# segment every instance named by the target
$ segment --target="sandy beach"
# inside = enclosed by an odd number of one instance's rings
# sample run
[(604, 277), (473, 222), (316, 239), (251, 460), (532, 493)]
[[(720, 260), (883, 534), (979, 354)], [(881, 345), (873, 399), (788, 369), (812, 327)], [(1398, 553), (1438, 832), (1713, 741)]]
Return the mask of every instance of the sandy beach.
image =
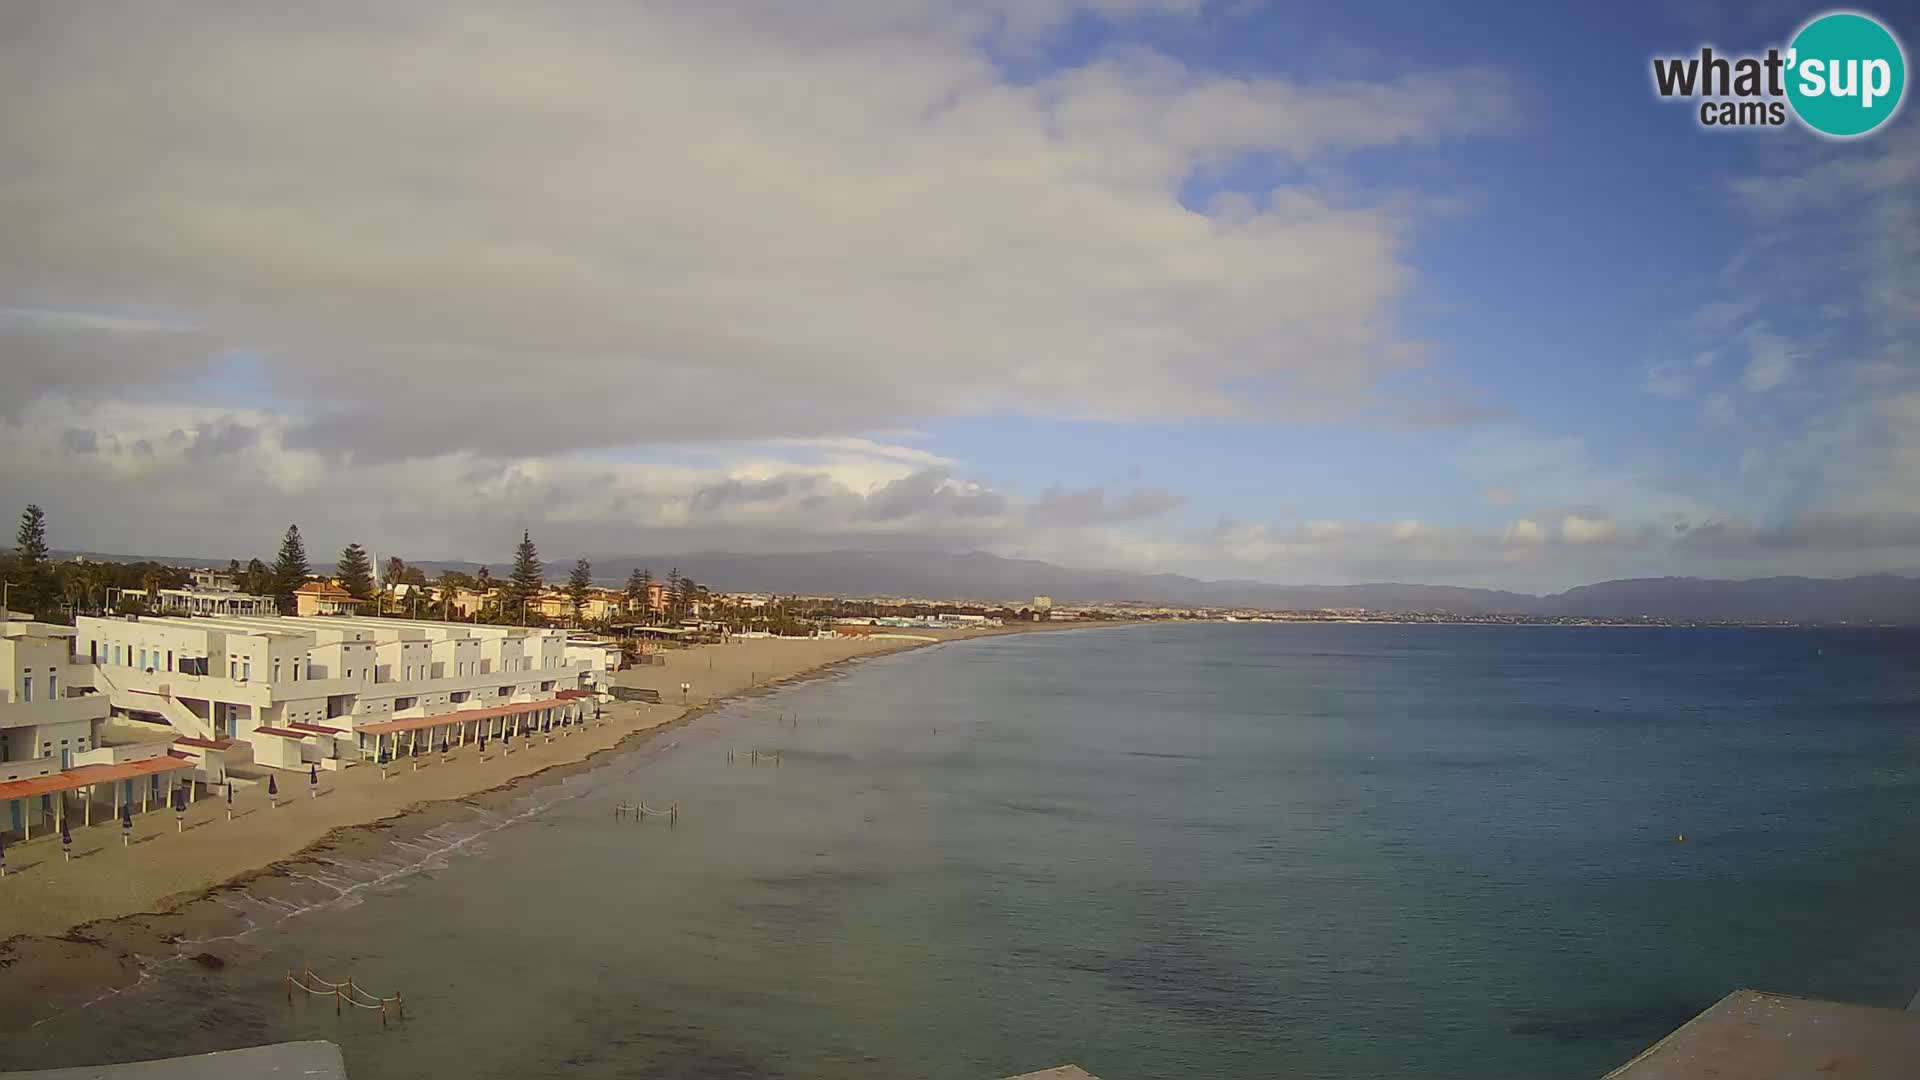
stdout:
[[(64, 858), (57, 835), (8, 846), (0, 901), (0, 1030), (19, 1028), (89, 989), (125, 984), (139, 975), (135, 956), (164, 953), (181, 937), (192, 937), (218, 913), (193, 911), (193, 902), (222, 887), (244, 882), (252, 889), (269, 888), (282, 865), (304, 856), (386, 841), (396, 830), (422, 829), (577, 766), (636, 738), (646, 737), (739, 695), (816, 674), (838, 663), (950, 640), (1045, 629), (1068, 629), (1073, 623), (975, 631), (911, 631), (922, 640), (899, 638), (756, 639), (667, 651), (664, 663), (621, 671), (617, 684), (659, 689), (662, 705), (616, 702), (605, 707), (604, 722), (549, 741), (533, 739), (505, 755), (492, 745), (484, 757), (472, 746), (412, 769), (408, 763), (390, 767), (386, 778), (371, 764), (322, 775), (316, 793), (301, 776), (284, 775), (276, 807), (260, 789), (238, 795), (229, 821), (225, 800), (202, 796), (177, 823), (170, 810), (136, 815), (132, 844), (124, 845), (117, 821), (73, 829), (72, 860)], [(682, 702), (681, 683), (692, 685)]]

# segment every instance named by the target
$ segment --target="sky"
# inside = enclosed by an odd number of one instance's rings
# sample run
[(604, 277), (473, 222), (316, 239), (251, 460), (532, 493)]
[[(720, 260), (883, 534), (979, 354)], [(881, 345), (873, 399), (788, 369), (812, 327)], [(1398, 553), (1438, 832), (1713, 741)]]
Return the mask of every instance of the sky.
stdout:
[[(1457, 5), (1259, 0), (913, 0), (119, 4), (16, 0), (0, 10), (0, 508), (42, 504), (55, 548), (125, 553), (268, 558), (294, 521), (321, 563), (350, 540), (405, 559), (502, 560), (527, 528), (550, 559), (694, 551), (907, 548), (986, 551), (1069, 564), (1296, 583), (1412, 581), (1547, 591), (1620, 576), (1920, 573), (1920, 121), (1911, 107), (1867, 137), (1836, 142), (1798, 126), (1713, 131), (1651, 89), (1650, 57), (1782, 45), (1821, 6), (1760, 2)], [(1920, 22), (1904, 5), (1876, 13), (1914, 50)]]

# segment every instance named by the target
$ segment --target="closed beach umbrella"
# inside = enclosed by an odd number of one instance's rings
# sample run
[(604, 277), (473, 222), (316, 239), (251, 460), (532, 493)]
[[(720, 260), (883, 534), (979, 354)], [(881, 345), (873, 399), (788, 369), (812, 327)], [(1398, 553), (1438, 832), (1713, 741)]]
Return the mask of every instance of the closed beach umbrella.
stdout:
[(4, 834), (0, 834), (0, 877), (4, 877), (5, 873), (5, 868), (4, 851), (5, 847)]
[(439, 753), (443, 756), (449, 752), (449, 747), (444, 735), (439, 744)]
[(121, 810), (121, 818), (120, 823), (123, 836), (123, 846), (130, 846), (130, 837), (133, 826), (131, 818), (130, 804), (123, 804)]
[(70, 862), (72, 840), (69, 827), (63, 816), (61, 823), (61, 845), (63, 850), (63, 854)]
[(268, 792), (270, 799), (270, 806), (277, 807), (277, 784), (275, 776), (271, 774), (269, 776)]
[(310, 797), (317, 798), (317, 764), (310, 764), (309, 784), (310, 782)]

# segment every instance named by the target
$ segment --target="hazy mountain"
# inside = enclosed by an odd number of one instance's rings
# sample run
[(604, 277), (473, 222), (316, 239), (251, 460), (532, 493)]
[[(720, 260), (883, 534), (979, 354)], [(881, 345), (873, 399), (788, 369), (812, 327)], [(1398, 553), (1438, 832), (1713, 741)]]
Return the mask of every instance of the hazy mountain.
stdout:
[(1609, 581), (1546, 596), (1485, 589), (1394, 583), (1341, 586), (1285, 586), (1249, 580), (1210, 581), (1174, 574), (1079, 570), (1033, 560), (1008, 559), (980, 552), (962, 554), (922, 551), (837, 551), (764, 555), (706, 552), (644, 557), (607, 557), (592, 559), (597, 579), (621, 581), (634, 566), (644, 566), (661, 578), (672, 568), (723, 590), (863, 596), (908, 596), (1022, 602), (1040, 594), (1064, 603), (1123, 600), (1172, 605), (1242, 606), (1276, 609), (1356, 608), (1472, 614), (1562, 615), (1722, 620), (1859, 621), (1920, 624), (1920, 579), (1883, 575), (1842, 579), (1787, 577), (1746, 580), (1670, 578)]
[[(1060, 602), (1129, 601), (1172, 606), (1235, 606), (1274, 609), (1362, 608), (1371, 610), (1439, 612), (1458, 615), (1501, 614), (1757, 621), (1920, 623), (1920, 578), (1880, 575), (1839, 579), (1784, 577), (1744, 580), (1659, 578), (1607, 581), (1545, 596), (1486, 589), (1394, 583), (1341, 586), (1287, 586), (1248, 580), (1203, 580), (1176, 574), (1084, 570), (975, 552), (960, 554), (930, 551), (831, 551), (771, 554), (709, 552), (592, 558), (595, 578), (603, 584), (618, 585), (634, 567), (646, 567), (662, 579), (673, 569), (722, 591), (875, 597), (893, 596), (1023, 603), (1040, 594)], [(480, 564), (423, 560), (413, 563), (432, 575), (450, 569), (473, 573)], [(563, 581), (573, 562), (570, 558), (548, 564), (548, 581)], [(226, 566), (226, 559), (160, 558), (175, 565)], [(137, 557), (89, 554), (93, 559), (124, 560)], [(490, 566), (496, 577), (507, 576), (505, 563)]]

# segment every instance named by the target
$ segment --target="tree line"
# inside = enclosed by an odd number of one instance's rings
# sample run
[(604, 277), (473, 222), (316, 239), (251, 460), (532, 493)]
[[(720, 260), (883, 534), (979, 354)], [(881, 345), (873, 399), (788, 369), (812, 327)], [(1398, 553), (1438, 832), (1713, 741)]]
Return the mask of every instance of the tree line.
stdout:
[[(103, 562), (81, 559), (54, 561), (49, 552), (46, 514), (34, 503), (21, 513), (13, 550), (0, 556), (0, 578), (7, 608), (45, 621), (70, 622), (75, 615), (107, 613), (140, 614), (159, 609), (161, 590), (185, 588), (191, 581), (190, 571), (149, 560), (133, 562)], [(485, 565), (472, 574), (450, 569), (431, 581), (425, 571), (396, 556), (387, 559), (383, 575), (377, 576), (369, 552), (358, 542), (346, 545), (335, 564), (333, 577), (341, 589), (373, 613), (455, 618), (455, 605), (464, 591), (481, 599), (472, 617), (486, 622), (524, 624), (544, 621), (532, 602), (545, 590), (544, 566), (529, 530), (524, 530), (505, 581), (496, 579)], [(298, 590), (315, 576), (298, 524), (288, 525), (274, 561), (230, 559), (225, 570), (238, 592), (273, 598), (282, 614), (294, 614)], [(711, 591), (673, 568), (663, 582), (659, 607), (652, 600), (654, 577), (649, 569), (635, 568), (624, 586), (620, 616), (598, 621), (674, 625), (712, 607)], [(594, 590), (591, 563), (583, 558), (577, 561), (563, 586), (577, 626), (590, 623), (585, 614)], [(395, 585), (407, 585), (413, 598), (405, 604), (395, 601)]]

